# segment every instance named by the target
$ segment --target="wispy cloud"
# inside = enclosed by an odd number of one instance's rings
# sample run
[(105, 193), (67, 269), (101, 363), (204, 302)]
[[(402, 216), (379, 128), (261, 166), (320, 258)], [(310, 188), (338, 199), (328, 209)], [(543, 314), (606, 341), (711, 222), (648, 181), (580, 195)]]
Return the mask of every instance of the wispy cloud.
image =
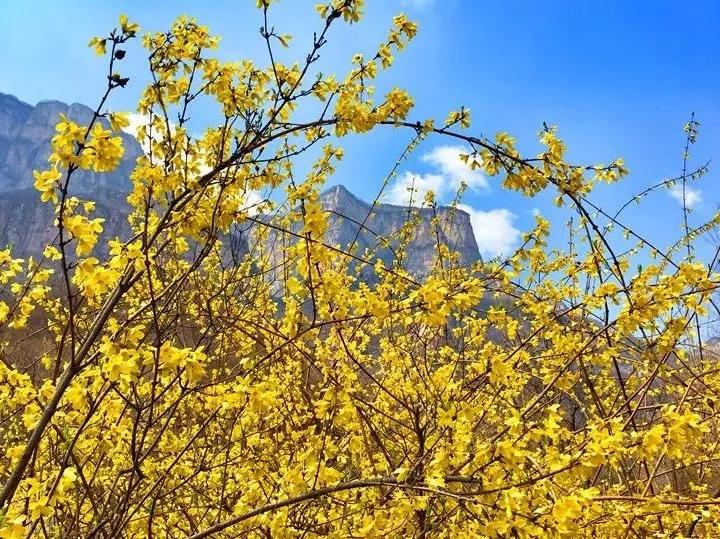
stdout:
[[(692, 209), (700, 203), (702, 202), (702, 192), (698, 190), (686, 185), (685, 190), (685, 204), (687, 208)], [(669, 190), (669, 195), (681, 205), (683, 204), (683, 190), (681, 185), (674, 185)]]

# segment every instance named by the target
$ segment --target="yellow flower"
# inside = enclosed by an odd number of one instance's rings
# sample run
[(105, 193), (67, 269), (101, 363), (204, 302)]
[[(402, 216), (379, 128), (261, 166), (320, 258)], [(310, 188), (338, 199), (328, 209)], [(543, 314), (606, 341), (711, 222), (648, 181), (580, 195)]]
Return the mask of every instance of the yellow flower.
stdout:
[(130, 121), (126, 113), (112, 113), (109, 115), (109, 119), (112, 130), (117, 132), (122, 130), (130, 125)]
[(42, 202), (52, 201), (54, 203), (58, 203), (58, 198), (56, 189), (59, 185), (58, 181), (62, 178), (62, 174), (57, 169), (53, 168), (53, 169), (42, 171), (34, 171), (33, 174), (35, 179), (34, 184), (35, 189), (41, 193), (41, 198)]
[(120, 27), (122, 32), (131, 36), (135, 35), (139, 29), (139, 24), (130, 22), (126, 14), (121, 14), (119, 17), (119, 21)]
[(55, 247), (50, 245), (45, 247), (43, 254), (44, 257), (54, 261), (60, 260), (62, 256), (58, 249)]
[(97, 37), (93, 37), (88, 44), (88, 46), (93, 48), (96, 54), (101, 56), (106, 54), (106, 47), (107, 39)]
[(0, 520), (0, 539), (24, 539), (26, 535), (26, 528), (24, 525), (25, 517), (21, 515), (8, 520), (4, 519)]

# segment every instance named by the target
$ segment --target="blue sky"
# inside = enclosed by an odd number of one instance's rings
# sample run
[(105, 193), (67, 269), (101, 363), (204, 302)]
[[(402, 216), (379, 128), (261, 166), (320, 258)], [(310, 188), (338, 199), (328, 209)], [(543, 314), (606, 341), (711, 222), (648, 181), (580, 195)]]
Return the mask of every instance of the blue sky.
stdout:
[[(490, 135), (501, 129), (517, 137), (520, 149), (534, 154), (538, 149), (535, 140), (543, 121), (558, 126), (573, 161), (594, 163), (624, 157), (632, 173), (620, 186), (598, 191), (592, 199), (608, 211), (648, 185), (680, 173), (684, 136), (681, 128), (693, 110), (701, 124), (700, 137), (692, 152), (693, 163), (720, 157), (720, 3), (716, 0), (673, 1), (665, 0), (607, 0), (599, 3), (574, 0), (434, 0), (369, 0), (363, 24), (333, 33), (323, 60), (323, 71), (341, 73), (354, 52), (370, 52), (386, 33), (392, 14), (405, 10), (419, 25), (420, 33), (379, 86), (399, 85), (409, 90), (416, 100), (414, 118), (445, 117), (448, 111), (463, 105), (472, 108), (474, 132)], [(191, 14), (222, 36), (221, 57), (265, 59), (257, 30), (261, 22), (252, 0), (95, 1), (3, 0), (0, 4), (0, 92), (12, 93), (31, 104), (46, 98), (94, 105), (103, 88), (104, 63), (85, 46), (89, 38), (111, 29), (121, 11), (148, 30), (164, 30), (179, 13)], [(511, 248), (515, 232), (530, 229), (536, 208), (552, 220), (558, 244), (563, 242), (562, 225), (570, 215), (553, 207), (549, 195), (530, 200), (502, 190), (493, 178), (470, 177), (475, 188), (463, 201), (472, 212), (485, 256)], [(347, 156), (332, 183), (343, 183), (362, 198), (371, 199), (410, 136), (386, 130), (367, 137), (354, 137), (343, 141)], [(626, 221), (653, 241), (666, 246), (676, 239), (682, 218), (680, 206), (667, 192), (658, 192), (626, 215)], [(446, 140), (431, 137), (404, 166), (398, 182), (413, 176), (422, 184), (440, 185), (440, 192), (449, 198), (456, 164), (446, 158)], [(313, 0), (283, 0), (272, 18), (278, 31), (297, 36), (287, 56), (302, 59), (312, 30), (319, 26)], [(133, 110), (141, 85), (144, 63), (140, 49), (130, 49), (125, 65), (132, 84), (111, 103), (118, 110)], [(690, 221), (698, 223), (714, 214), (720, 195), (716, 171), (693, 185), (699, 196)]]

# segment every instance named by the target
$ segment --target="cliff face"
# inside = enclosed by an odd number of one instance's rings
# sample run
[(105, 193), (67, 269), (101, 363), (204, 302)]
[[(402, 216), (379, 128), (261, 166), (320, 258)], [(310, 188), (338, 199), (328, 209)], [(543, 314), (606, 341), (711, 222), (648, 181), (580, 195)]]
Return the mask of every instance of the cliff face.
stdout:
[[(62, 114), (82, 125), (90, 123), (94, 112), (89, 108), (81, 104), (68, 105), (57, 101), (42, 101), (33, 107), (9, 95), (0, 94), (0, 191), (29, 189), (33, 187), (33, 169), (47, 169), (47, 161), (50, 151), (50, 141), (55, 132), (55, 126)], [(79, 172), (73, 181), (74, 193), (80, 195), (95, 194), (112, 199), (114, 194), (127, 192), (130, 188), (129, 175), (136, 158), (142, 154), (140, 146), (132, 136), (122, 133), (125, 153), (118, 169), (110, 174), (102, 174), (85, 171)]]
[[(437, 208), (438, 228), (432, 224), (433, 210), (426, 208), (411, 208), (386, 204), (372, 205), (359, 199), (342, 186), (335, 186), (320, 194), (320, 204), (328, 213), (328, 226), (323, 238), (324, 243), (347, 251), (352, 246), (354, 255), (372, 261), (379, 257), (387, 268), (395, 266), (400, 250), (400, 231), (409, 219), (414, 223), (413, 233), (402, 255), (402, 267), (415, 277), (427, 276), (437, 262), (437, 241), (459, 254), (458, 264), (468, 266), (481, 259), (473, 232), (469, 216), (465, 211), (444, 207)], [(269, 264), (271, 268), (268, 277), (280, 289), (282, 285), (283, 252), (285, 247), (297, 242), (298, 224), (291, 233), (280, 232), (270, 226), (263, 241), (263, 250), (270, 255)], [(240, 258), (248, 256), (259, 243), (258, 234), (261, 224), (238, 226), (243, 230), (232, 235), (233, 256)], [(358, 268), (360, 280), (370, 284), (377, 279), (373, 266), (363, 264)], [(349, 260), (350, 267), (357, 267), (358, 261)], [(258, 221), (270, 220), (268, 216), (258, 216)]]
[[(0, 250), (10, 244), (13, 248), (13, 256), (17, 257), (38, 256), (47, 244), (55, 242), (57, 231), (53, 224), (55, 219), (52, 205), (41, 203), (39, 194), (34, 188), (0, 191)], [(105, 199), (102, 195), (96, 196), (92, 195), (88, 198), (96, 201), (96, 208), (94, 215), (105, 219), (102, 238), (125, 237), (128, 229), (126, 221), (127, 205), (121, 198), (119, 201), (109, 197)], [(106, 251), (106, 243), (101, 241), (98, 245), (98, 254), (104, 255)]]
[[(321, 205), (331, 213), (325, 241), (347, 247), (357, 238), (358, 253), (363, 253), (366, 249), (376, 254), (390, 267), (394, 256), (393, 249), (398, 246), (397, 233), (409, 219), (417, 218), (417, 226), (407, 248), (405, 256), (405, 267), (413, 275), (424, 275), (430, 270), (435, 262), (438, 240), (443, 244), (458, 252), (460, 256), (459, 265), (466, 266), (480, 259), (479, 252), (472, 229), (469, 215), (465, 211), (444, 207), (438, 208), (437, 215), (439, 224), (438, 230), (432, 225), (433, 211), (428, 208), (410, 208), (386, 204), (376, 204), (375, 207), (357, 198), (342, 186), (335, 186), (325, 191), (321, 196)], [(383, 247), (378, 244), (379, 237), (390, 240), (389, 246)]]
[[(54, 127), (61, 113), (81, 124), (87, 124), (92, 118), (92, 110), (81, 104), (68, 105), (57, 101), (42, 101), (34, 107), (11, 96), (0, 93), (0, 248), (12, 243), (15, 256), (37, 255), (55, 236), (53, 211), (50, 206), (42, 203), (33, 186), (33, 170), (46, 168)], [(393, 249), (397, 248), (397, 233), (410, 216), (418, 217), (418, 226), (405, 254), (405, 267), (414, 275), (420, 276), (427, 273), (435, 262), (437, 235), (431, 223), (432, 210), (422, 209), (379, 204), (374, 207), (356, 197), (342, 186), (335, 186), (321, 194), (321, 204), (329, 213), (329, 228), (324, 239), (327, 243), (346, 248), (355, 242), (356, 254), (363, 255), (367, 252), (382, 259), (389, 267), (394, 261)], [(124, 236), (127, 205), (125, 199), (130, 189), (129, 176), (137, 157), (143, 153), (134, 137), (123, 134), (125, 153), (119, 168), (111, 174), (100, 174), (84, 171), (74, 176), (70, 193), (96, 201), (97, 215), (106, 219), (104, 237)], [(440, 241), (459, 252), (461, 265), (469, 265), (480, 258), (468, 215), (462, 211), (439, 207)], [(248, 253), (248, 244), (252, 243), (253, 228), (249, 232), (227, 243), (237, 246), (237, 254)], [(293, 242), (292, 238), (281, 238), (275, 233), (270, 240), (279, 257), (283, 243)], [(379, 245), (379, 237), (390, 239), (389, 244)], [(368, 269), (366, 277), (371, 278), (372, 271)]]
[[(47, 168), (50, 149), (50, 142), (61, 113), (81, 124), (89, 124), (94, 112), (82, 104), (69, 105), (56, 101), (42, 101), (34, 107), (12, 96), (0, 93), (0, 246), (13, 245), (15, 256), (37, 255), (45, 244), (53, 240), (55, 233), (53, 226), (54, 217), (50, 206), (42, 203), (33, 186), (33, 170)], [(125, 199), (130, 189), (129, 175), (136, 159), (143, 152), (134, 137), (122, 133), (125, 152), (118, 170), (107, 175), (81, 170), (72, 177), (71, 194), (97, 201), (97, 215), (106, 219), (104, 237), (123, 236), (127, 206)]]

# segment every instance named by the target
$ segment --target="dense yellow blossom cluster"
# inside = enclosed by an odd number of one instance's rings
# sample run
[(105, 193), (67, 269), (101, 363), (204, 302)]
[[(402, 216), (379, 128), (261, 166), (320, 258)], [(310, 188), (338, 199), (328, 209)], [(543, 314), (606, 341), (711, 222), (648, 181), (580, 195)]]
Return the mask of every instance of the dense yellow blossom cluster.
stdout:
[[(0, 250), (0, 538), (63, 537), (668, 537), (720, 534), (720, 472), (717, 355), (703, 343), (699, 320), (712, 308), (718, 278), (707, 265), (671, 253), (633, 273), (633, 255), (649, 247), (639, 237), (635, 249), (617, 253), (607, 226), (587, 198), (597, 182), (615, 182), (627, 173), (623, 161), (585, 166), (568, 163), (556, 128), (545, 127), (539, 134), (540, 153), (521, 157), (512, 136), (500, 132), (493, 141), (453, 130), (472, 128), (467, 107), (451, 113), (440, 128), (432, 120), (408, 121), (413, 98), (397, 87), (376, 101), (371, 83), (418, 30), (403, 14), (394, 19), (387, 38), (372, 55), (356, 54), (345, 77), (322, 74), (314, 68), (335, 24), (358, 22), (363, 12), (361, 0), (337, 0), (317, 6), (322, 24), (303, 63), (226, 62), (210, 55), (219, 40), (193, 18), (179, 17), (167, 32), (144, 35), (153, 80), (141, 94), (138, 111), (146, 119), (137, 132), (146, 149), (132, 172), (127, 238), (106, 238), (92, 202), (71, 196), (76, 170), (111, 171), (120, 163), (125, 115), (104, 111), (107, 95), (128, 81), (116, 71), (139, 27), (124, 16), (110, 35), (89, 44), (111, 63), (107, 91), (88, 126), (60, 117), (48, 169), (34, 174), (40, 199), (55, 208), (57, 237), (38, 260), (14, 259), (10, 249)], [(391, 265), (357, 249), (325, 243), (331, 216), (322, 208), (318, 194), (344, 152), (327, 138), (385, 128), (414, 133), (418, 138), (453, 135), (468, 144), (464, 162), (529, 197), (548, 189), (577, 213), (576, 241), (566, 253), (546, 247), (551, 225), (541, 217), (520, 248), (505, 260), (460, 267), (457, 256), (438, 240), (433, 270), (422, 278), (407, 271), (402, 254), (414, 227), (412, 218), (396, 237), (377, 240), (397, 253)], [(220, 120), (198, 138), (185, 127), (195, 100), (216, 100)], [(265, 22), (261, 33), (269, 51), (290, 41)], [(228, 246), (239, 227), (246, 232), (247, 255), (231, 257)], [(298, 113), (307, 101), (322, 111), (312, 120)], [(316, 161), (302, 168), (294, 157), (315, 151)], [(265, 21), (278, 2), (257, 0)], [(438, 216), (430, 222), (439, 239), (444, 224)]]

